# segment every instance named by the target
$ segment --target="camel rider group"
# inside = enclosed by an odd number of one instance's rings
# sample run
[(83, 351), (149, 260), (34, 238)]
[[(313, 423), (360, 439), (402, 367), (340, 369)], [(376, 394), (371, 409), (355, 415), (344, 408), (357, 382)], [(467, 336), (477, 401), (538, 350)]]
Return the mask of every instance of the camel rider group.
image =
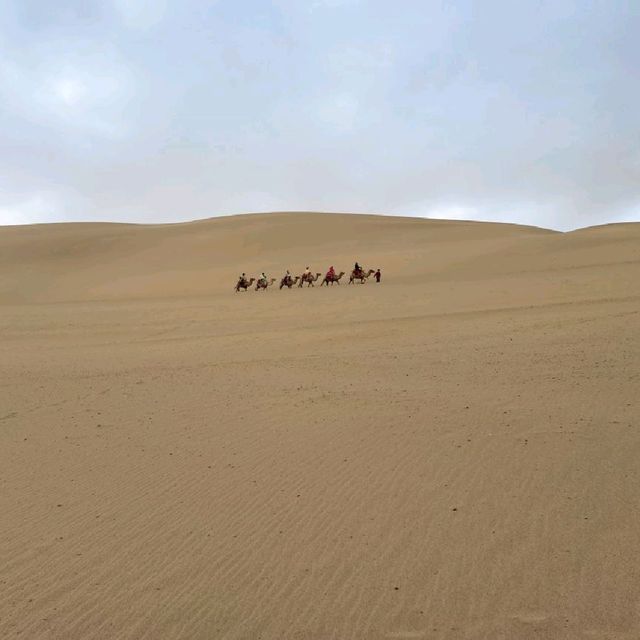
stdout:
[[(308, 265), (299, 278), (301, 283), (309, 281), (313, 279), (313, 275)], [(333, 264), (326, 273), (325, 279), (329, 282), (336, 281), (337, 275)], [(266, 288), (268, 285), (268, 279), (264, 271), (262, 271), (257, 281), (257, 286)], [(361, 278), (364, 274), (364, 270), (358, 262), (355, 262), (353, 273), (354, 277)], [(241, 288), (249, 285), (249, 280), (244, 272), (239, 277), (238, 284)], [(289, 282), (293, 280), (293, 277), (288, 269), (282, 279), (282, 282)], [(379, 283), (381, 279), (381, 272), (379, 268), (374, 273), (375, 280)]]
[[(353, 277), (358, 278), (364, 278), (368, 277), (361, 265), (356, 261), (354, 265)], [(337, 277), (333, 266), (332, 265), (326, 275), (326, 281), (331, 281), (336, 280)], [(372, 271), (369, 273), (373, 273), (375, 279), (378, 284), (381, 280), (381, 271), (379, 267), (375, 272)]]
[[(243, 287), (249, 283), (249, 280), (244, 272), (239, 276), (238, 284)], [(258, 284), (265, 285), (267, 284), (267, 277), (263, 271), (257, 281)]]

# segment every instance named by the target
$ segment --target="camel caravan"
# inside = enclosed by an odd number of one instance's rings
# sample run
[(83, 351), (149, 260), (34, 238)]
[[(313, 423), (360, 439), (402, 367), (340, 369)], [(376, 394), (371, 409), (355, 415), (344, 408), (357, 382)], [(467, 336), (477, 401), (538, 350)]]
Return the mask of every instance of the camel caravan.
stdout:
[[(314, 273), (308, 268), (300, 275), (293, 276), (288, 270), (280, 280), (279, 289), (285, 288), (290, 289), (296, 286), (301, 289), (305, 284), (307, 288), (314, 287), (316, 282), (323, 276), (321, 272)], [(235, 287), (235, 292), (247, 291), (255, 284), (255, 291), (265, 291), (274, 285), (276, 278), (268, 278), (263, 271), (258, 278), (252, 277), (247, 277), (245, 273), (241, 274)], [(354, 268), (350, 274), (348, 284), (359, 283), (364, 285), (373, 274), (376, 284), (381, 282), (381, 269), (364, 270), (356, 261)], [(344, 271), (337, 273), (332, 265), (320, 282), (320, 286), (341, 285), (341, 279), (346, 275)]]

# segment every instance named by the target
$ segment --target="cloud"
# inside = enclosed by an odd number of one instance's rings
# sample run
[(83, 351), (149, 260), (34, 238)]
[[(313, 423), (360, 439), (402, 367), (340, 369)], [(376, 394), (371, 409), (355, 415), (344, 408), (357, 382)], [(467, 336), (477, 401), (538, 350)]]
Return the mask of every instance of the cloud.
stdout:
[(347, 132), (353, 129), (357, 124), (359, 109), (359, 103), (356, 97), (350, 94), (346, 93), (340, 95), (330, 96), (325, 99), (319, 104), (318, 115), (320, 121), (335, 131), (342, 132)]
[(312, 0), (310, 7), (312, 10), (319, 9), (351, 7), (360, 4), (361, 0)]
[(85, 87), (80, 81), (67, 77), (60, 77), (52, 83), (53, 94), (69, 107), (73, 107), (80, 102), (85, 94)]
[(52, 202), (50, 198), (42, 194), (33, 194), (28, 200), (17, 202), (0, 207), (0, 225), (15, 225), (30, 224), (38, 222), (48, 222), (54, 219), (59, 214), (58, 207)]
[(345, 210), (516, 221), (565, 229), (613, 220), (638, 218), (640, 207), (640, 115), (634, 107), (640, 97), (636, 74), (640, 57), (640, 15), (622, 0), (577, 6), (572, 0), (511, 5), (488, 0), (479, 12), (476, 2), (430, 3), (409, 0), (401, 6), (375, 0), (366, 3), (353, 0), (302, 3), (292, 0), (229, 2), (149, 0), (60, 0), (1, 0), (3, 15), (0, 31), (0, 205), (4, 220), (103, 220), (168, 221), (265, 208)]
[(160, 24), (166, 16), (168, 9), (168, 0), (113, 0), (114, 7), (120, 18), (125, 26), (130, 29), (146, 31)]
[[(108, 43), (98, 43), (84, 39), (74, 42), (57, 34), (47, 38), (37, 38), (29, 49), (18, 45), (0, 47), (0, 97), (5, 115), (14, 119), (27, 136), (37, 127), (48, 135), (55, 135), (57, 131), (68, 133), (72, 130), (84, 134), (112, 137), (122, 135), (127, 131), (126, 112), (132, 98), (134, 83), (130, 72), (120, 54)], [(6, 138), (18, 133), (14, 129), (0, 129)], [(78, 141), (70, 138), (69, 143)]]

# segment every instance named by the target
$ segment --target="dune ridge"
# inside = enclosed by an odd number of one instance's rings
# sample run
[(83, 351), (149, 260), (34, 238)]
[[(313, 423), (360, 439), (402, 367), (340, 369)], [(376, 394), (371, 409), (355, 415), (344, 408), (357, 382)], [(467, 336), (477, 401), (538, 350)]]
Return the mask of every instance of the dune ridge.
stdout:
[(593, 264), (589, 239), (592, 234), (621, 246), (635, 243), (640, 225), (614, 225), (566, 234), (516, 225), (341, 214), (275, 213), (225, 217), (179, 224), (143, 225), (104, 223), (76, 223), (0, 228), (0, 304), (200, 295), (225, 291), (234, 283), (239, 271), (257, 275), (264, 270), (277, 277), (287, 269), (300, 273), (308, 262), (323, 273), (331, 263), (348, 272), (357, 257), (367, 266), (382, 266), (390, 273), (402, 273), (405, 278), (421, 277), (421, 269), (431, 277), (448, 272), (489, 268), (489, 258), (494, 255), (503, 268), (509, 268), (504, 261), (515, 256), (533, 269), (535, 260), (549, 260), (553, 268)]
[[(286, 213), (225, 218), (175, 225), (74, 224), (0, 229), (0, 636), (35, 639), (280, 638), (328, 639), (636, 638), (640, 635), (638, 499), (640, 344), (640, 224), (610, 225), (565, 234), (515, 225), (418, 220), (390, 217)], [(330, 264), (346, 272), (355, 260), (383, 270), (383, 283), (233, 294), (237, 273), (321, 271)]]

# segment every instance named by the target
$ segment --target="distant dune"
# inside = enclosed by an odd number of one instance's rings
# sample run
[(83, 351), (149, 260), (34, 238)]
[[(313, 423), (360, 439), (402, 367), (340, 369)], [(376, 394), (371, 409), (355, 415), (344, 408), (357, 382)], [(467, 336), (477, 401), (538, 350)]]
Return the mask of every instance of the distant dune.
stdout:
[[(168, 225), (68, 224), (0, 228), (0, 638), (55, 639), (341, 639), (416, 638), (439, 639), (639, 638), (640, 525), (636, 513), (640, 489), (640, 224), (609, 225), (565, 234), (514, 225), (312, 213), (273, 213)], [(279, 277), (285, 272), (349, 270), (355, 261), (383, 271), (382, 283), (235, 294), (233, 288), (239, 272)]]
[(135, 225), (92, 223), (44, 225), (0, 228), (0, 302), (41, 302), (205, 295), (230, 290), (239, 272), (257, 274), (263, 270), (278, 277), (287, 269), (300, 273), (308, 263), (323, 272), (332, 264), (347, 271), (357, 258), (367, 266), (383, 267), (389, 278), (409, 282), (449, 275), (458, 278), (473, 275), (571, 267), (580, 268), (637, 258), (636, 246), (640, 235), (640, 224), (616, 225), (565, 234), (515, 225), (372, 216), (311, 213), (274, 213), (216, 218), (197, 222), (166, 225)]

